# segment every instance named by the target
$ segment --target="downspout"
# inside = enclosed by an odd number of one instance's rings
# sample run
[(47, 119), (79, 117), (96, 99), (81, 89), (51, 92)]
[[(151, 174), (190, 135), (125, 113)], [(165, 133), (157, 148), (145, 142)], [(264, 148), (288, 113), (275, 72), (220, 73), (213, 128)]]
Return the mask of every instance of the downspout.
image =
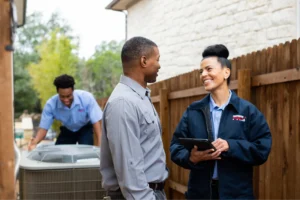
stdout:
[(125, 14), (125, 41), (127, 41), (128, 34), (127, 30), (128, 32), (127, 27), (127, 22), (128, 14), (127, 10), (126, 10), (121, 11)]
[(297, 21), (296, 19), (297, 27), (297, 40), (300, 36), (300, 0), (297, 0)]

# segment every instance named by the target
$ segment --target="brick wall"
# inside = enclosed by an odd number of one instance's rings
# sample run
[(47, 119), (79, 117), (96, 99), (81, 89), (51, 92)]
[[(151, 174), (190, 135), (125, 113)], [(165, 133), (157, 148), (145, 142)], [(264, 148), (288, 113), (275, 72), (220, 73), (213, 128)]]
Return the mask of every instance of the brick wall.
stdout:
[(231, 58), (290, 40), (297, 37), (297, 0), (191, 0), (141, 0), (128, 9), (128, 38), (139, 35), (149, 38), (158, 44), (161, 55), (161, 70), (158, 78), (163, 79), (198, 68), (201, 58), (201, 53), (206, 46), (217, 43), (224, 43), (229, 49)]

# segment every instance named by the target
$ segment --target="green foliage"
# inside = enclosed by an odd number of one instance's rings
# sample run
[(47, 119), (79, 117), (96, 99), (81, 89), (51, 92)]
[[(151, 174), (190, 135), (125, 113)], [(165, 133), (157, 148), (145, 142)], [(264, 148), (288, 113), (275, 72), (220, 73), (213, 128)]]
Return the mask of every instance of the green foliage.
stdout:
[(30, 80), (30, 76), (28, 72), (24, 66), (28, 65), (31, 61), (36, 59), (36, 56), (32, 54), (24, 52), (18, 51), (17, 50), (14, 54), (14, 101), (15, 113), (15, 117), (18, 117), (23, 111), (27, 109), (31, 112), (38, 112), (38, 105), (36, 108), (36, 102), (38, 102), (38, 98), (36, 93), (33, 89)]
[(52, 32), (49, 40), (45, 40), (41, 45), (37, 47), (38, 52), (41, 59), (39, 63), (33, 63), (29, 65), (29, 72), (32, 78), (34, 88), (38, 93), (41, 100), (41, 104), (44, 105), (48, 99), (56, 93), (56, 89), (53, 85), (53, 81), (58, 75), (66, 73), (72, 76), (76, 75), (76, 71), (78, 60), (77, 54), (72, 53), (77, 50), (77, 46), (73, 45), (68, 37), (56, 31)]
[(81, 84), (80, 82), (81, 87), (93, 93), (96, 98), (108, 97), (112, 91), (115, 86), (119, 81), (120, 76), (122, 72), (122, 68), (120, 55), (121, 49), (123, 42), (117, 43), (116, 41), (112, 41), (108, 43), (103, 41), (102, 44), (96, 47), (96, 51), (92, 57), (87, 61), (85, 66), (80, 68), (81, 80)]
[(33, 87), (31, 82), (31, 78), (28, 72), (27, 67), (30, 63), (36, 63), (40, 61), (40, 58), (36, 47), (41, 44), (43, 40), (50, 38), (50, 33), (55, 30), (59, 30), (59, 32), (66, 35), (74, 41), (74, 38), (70, 34), (71, 29), (69, 25), (56, 13), (53, 14), (48, 21), (44, 22), (43, 18), (41, 13), (34, 13), (27, 17), (25, 26), (22, 27), (17, 30), (17, 34), (16, 49), (14, 53), (14, 95), (15, 117), (17, 118), (23, 111), (27, 109), (29, 113), (34, 112), (40, 112), (41, 110), (37, 94)]
[(33, 52), (37, 53), (36, 48), (36, 46), (40, 45), (44, 39), (49, 39), (49, 38), (54, 30), (59, 30), (59, 32), (67, 36), (72, 39), (73, 38), (70, 34), (71, 30), (71, 27), (66, 23), (64, 19), (62, 19), (58, 13), (53, 13), (48, 21), (43, 21), (43, 17), (42, 13), (38, 12), (35, 12), (26, 18), (26, 24), (18, 30), (17, 37), (17, 49), (21, 51), (24, 51)]

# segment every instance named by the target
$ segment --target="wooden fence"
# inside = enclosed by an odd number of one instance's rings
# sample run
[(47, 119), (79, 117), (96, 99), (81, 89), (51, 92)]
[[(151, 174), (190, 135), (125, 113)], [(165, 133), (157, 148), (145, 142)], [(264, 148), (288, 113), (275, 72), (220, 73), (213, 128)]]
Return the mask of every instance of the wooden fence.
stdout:
[[(230, 89), (236, 91), (239, 96), (252, 102), (265, 116), (269, 124), (272, 133), (273, 141), (271, 153), (267, 162), (259, 167), (255, 167), (254, 176), (254, 188), (257, 199), (300, 199), (300, 190), (297, 189), (300, 184), (300, 104), (300, 39), (288, 42), (255, 52), (231, 60), (232, 65)], [(183, 113), (191, 103), (204, 97), (207, 93), (201, 83), (198, 69), (189, 73), (184, 74), (153, 84), (150, 86), (153, 103), (160, 114), (161, 121), (163, 129), (163, 140), (167, 157), (167, 164), (170, 170), (170, 175), (165, 188), (169, 199), (185, 199), (183, 194), (186, 190), (188, 179), (189, 171), (182, 168), (171, 162), (169, 150), (170, 141), (174, 131)], [(98, 102), (103, 107), (108, 99), (103, 99)]]

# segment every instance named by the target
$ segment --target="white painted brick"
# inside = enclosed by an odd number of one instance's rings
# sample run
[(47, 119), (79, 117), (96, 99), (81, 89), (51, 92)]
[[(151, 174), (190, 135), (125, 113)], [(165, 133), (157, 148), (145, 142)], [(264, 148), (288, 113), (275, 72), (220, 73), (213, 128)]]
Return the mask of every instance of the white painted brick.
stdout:
[(262, 44), (266, 42), (267, 40), (267, 35), (265, 30), (263, 30), (258, 32), (257, 32), (255, 36), (252, 38), (255, 38), (257, 45), (260, 46), (259, 44)]
[(195, 12), (197, 12), (196, 8), (194, 7), (196, 6), (190, 6), (185, 8), (183, 14), (184, 12), (184, 16), (185, 18), (192, 17)]
[(268, 5), (263, 5), (265, 6), (258, 7), (252, 10), (254, 16), (255, 15), (262, 15), (269, 12), (269, 8)]
[(295, 27), (290, 25), (285, 25), (287, 26), (282, 26), (277, 28), (277, 33), (278, 38), (284, 38), (293, 37), (291, 36), (296, 34), (296, 29)]
[(252, 21), (246, 21), (245, 24), (246, 22), (247, 31), (258, 31), (262, 29), (260, 28), (262, 28), (258, 22), (259, 21), (250, 20)]
[(272, 26), (272, 22), (270, 18), (270, 14), (262, 14), (264, 15), (255, 16), (254, 19), (256, 22), (257, 20), (257, 24), (258, 22), (262, 30), (268, 28)]
[(237, 23), (233, 25), (233, 29), (235, 30), (235, 34), (241, 34), (247, 32), (248, 28), (247, 25), (246, 27), (247, 22), (246, 20), (245, 22)]
[(252, 9), (256, 8), (261, 7), (267, 4), (269, 2), (266, 0), (247, 0), (247, 7), (251, 9)]
[(221, 0), (217, 1), (214, 1), (215, 5), (216, 3), (216, 8), (218, 8), (218, 9), (226, 7), (239, 2), (241, 0)]
[(235, 23), (237, 23), (244, 22), (248, 20), (248, 17), (252, 17), (249, 15), (249, 11), (244, 11), (246, 12), (241, 12), (234, 14), (233, 15), (234, 18), (233, 19)]
[(280, 10), (285, 8), (289, 8), (292, 7), (296, 8), (296, 0), (272, 0), (271, 3), (271, 7), (270, 5), (271, 11), (275, 11)]
[(231, 58), (270, 46), (279, 42), (284, 42), (296, 38), (296, 0), (194, 0), (142, 0), (137, 3), (128, 10), (128, 38), (138, 35), (151, 39), (159, 45), (162, 66), (160, 73), (165, 74), (163, 77), (168, 77), (170, 71), (175, 74), (184, 72), (189, 69), (198, 68), (201, 58), (202, 51), (209, 45), (220, 43), (225, 44), (229, 49)]
[(217, 26), (218, 29), (230, 26), (231, 25), (235, 24), (234, 17), (233, 15), (222, 15), (224, 16), (219, 16), (216, 20), (218, 25)]
[(271, 17), (273, 26), (278, 26), (282, 25), (293, 24), (295, 23), (296, 15), (295, 8), (286, 8), (288, 9), (281, 10), (274, 12), (273, 12)]
[(235, 15), (233, 14), (237, 13), (239, 3), (235, 3), (231, 4), (225, 7), (221, 7), (220, 9), (216, 10), (215, 15), (216, 16), (225, 14), (230, 15)]
[(224, 28), (217, 30), (219, 31), (219, 35), (225, 36), (229, 36), (233, 35), (234, 31), (233, 26), (227, 26), (229, 27), (224, 27)]
[(268, 40), (272, 40), (278, 38), (277, 27), (275, 27), (267, 29), (267, 38)]
[(183, 0), (181, 5), (181, 9), (182, 8), (188, 7), (194, 4), (196, 2), (192, 1), (187, 1)]
[(268, 29), (267, 32), (267, 39), (269, 40), (273, 40), (282, 38), (286, 38), (288, 40), (289, 40), (288, 38), (296, 38), (292, 36), (295, 35), (296, 35), (296, 27), (289, 25), (286, 25), (278, 27)]
[(254, 37), (256, 34), (257, 33), (249, 32), (247, 33), (242, 34), (243, 37), (239, 37), (237, 44), (237, 46), (244, 47), (257, 44), (257, 42), (255, 38)]
[(167, 13), (173, 12), (175, 9), (175, 4), (173, 2), (169, 1), (163, 1), (164, 5), (164, 12)]
[(178, 1), (172, 1), (172, 2), (174, 5), (174, 10), (172, 11), (176, 11), (174, 12), (181, 10), (182, 6), (182, 2), (184, 2), (180, 0)]
[(213, 8), (209, 3), (197, 3), (199, 4), (195, 4), (195, 7), (198, 13), (206, 12), (207, 11)]
[(237, 12), (240, 12), (248, 10), (247, 4), (246, 0), (241, 0), (243, 1), (239, 1), (238, 4)]

